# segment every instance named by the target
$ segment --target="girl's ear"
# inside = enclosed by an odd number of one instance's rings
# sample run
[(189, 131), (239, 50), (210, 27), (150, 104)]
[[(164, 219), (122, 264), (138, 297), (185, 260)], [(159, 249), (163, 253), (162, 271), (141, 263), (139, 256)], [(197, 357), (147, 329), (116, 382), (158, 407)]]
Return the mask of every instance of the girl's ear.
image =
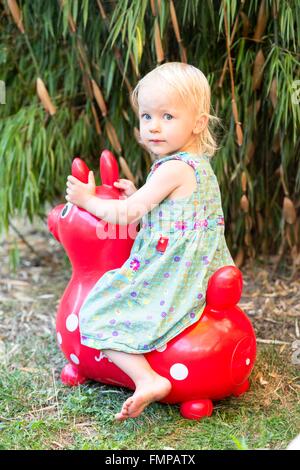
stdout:
[(204, 115), (200, 115), (197, 119), (193, 131), (195, 134), (199, 134), (201, 132), (207, 127), (208, 123), (208, 116)]

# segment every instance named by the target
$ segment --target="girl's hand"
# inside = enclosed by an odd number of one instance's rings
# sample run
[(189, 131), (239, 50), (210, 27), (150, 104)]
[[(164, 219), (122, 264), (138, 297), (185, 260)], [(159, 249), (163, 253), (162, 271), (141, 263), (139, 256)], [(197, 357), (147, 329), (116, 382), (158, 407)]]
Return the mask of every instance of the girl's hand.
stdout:
[(115, 187), (123, 191), (122, 195), (129, 197), (137, 191), (137, 189), (133, 183), (133, 182), (127, 179), (118, 179), (114, 184)]
[(91, 197), (95, 196), (96, 190), (96, 186), (93, 172), (90, 170), (88, 177), (88, 184), (83, 183), (74, 176), (69, 175), (67, 179), (67, 191), (66, 189), (67, 195), (64, 197), (67, 201), (77, 205), (79, 207), (85, 209), (86, 205), (88, 201)]

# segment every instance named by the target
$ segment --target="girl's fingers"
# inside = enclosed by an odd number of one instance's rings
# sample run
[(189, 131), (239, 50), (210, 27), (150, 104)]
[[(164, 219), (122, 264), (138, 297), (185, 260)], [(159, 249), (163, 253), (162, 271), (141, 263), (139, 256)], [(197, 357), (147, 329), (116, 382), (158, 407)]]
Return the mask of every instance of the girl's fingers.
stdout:
[(67, 184), (68, 186), (68, 182), (71, 186), (74, 185), (85, 186), (86, 184), (81, 182), (80, 180), (74, 177), (69, 175), (67, 179)]
[(67, 179), (69, 182), (74, 183), (78, 182), (79, 180), (73, 176), (71, 175), (69, 175)]

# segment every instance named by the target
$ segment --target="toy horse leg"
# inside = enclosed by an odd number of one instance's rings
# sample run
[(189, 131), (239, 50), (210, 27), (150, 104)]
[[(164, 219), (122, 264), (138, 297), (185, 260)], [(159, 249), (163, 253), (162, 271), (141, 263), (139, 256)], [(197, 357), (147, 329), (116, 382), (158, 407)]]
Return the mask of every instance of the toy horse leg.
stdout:
[(61, 374), (61, 379), (63, 384), (69, 386), (76, 386), (82, 384), (87, 381), (87, 378), (81, 375), (76, 365), (75, 365), (68, 363), (63, 368)]
[(213, 405), (211, 400), (209, 399), (204, 399), (200, 400), (194, 400), (185, 402), (181, 404), (180, 408), (180, 412), (181, 414), (184, 418), (198, 420), (202, 418), (207, 416), (211, 416), (213, 409)]
[(250, 386), (249, 380), (246, 380), (244, 383), (238, 386), (234, 389), (233, 394), (236, 398), (237, 397), (247, 392)]

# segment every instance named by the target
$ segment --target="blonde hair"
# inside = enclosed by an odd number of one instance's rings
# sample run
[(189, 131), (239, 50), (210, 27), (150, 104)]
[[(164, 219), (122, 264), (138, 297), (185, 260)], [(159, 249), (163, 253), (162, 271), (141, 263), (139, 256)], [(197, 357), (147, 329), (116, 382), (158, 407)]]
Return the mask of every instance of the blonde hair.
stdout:
[(209, 84), (204, 74), (197, 68), (189, 64), (178, 62), (168, 62), (157, 67), (144, 76), (137, 84), (130, 96), (132, 105), (135, 111), (138, 112), (138, 99), (139, 91), (142, 85), (148, 83), (152, 79), (159, 78), (163, 80), (174, 89), (178, 91), (184, 102), (191, 106), (198, 116), (204, 116), (208, 118), (208, 122), (204, 129), (198, 134), (196, 134), (196, 142), (199, 153), (209, 156), (213, 156), (218, 148), (212, 129), (212, 124), (220, 122), (220, 119), (210, 113), (211, 103), (211, 93)]

